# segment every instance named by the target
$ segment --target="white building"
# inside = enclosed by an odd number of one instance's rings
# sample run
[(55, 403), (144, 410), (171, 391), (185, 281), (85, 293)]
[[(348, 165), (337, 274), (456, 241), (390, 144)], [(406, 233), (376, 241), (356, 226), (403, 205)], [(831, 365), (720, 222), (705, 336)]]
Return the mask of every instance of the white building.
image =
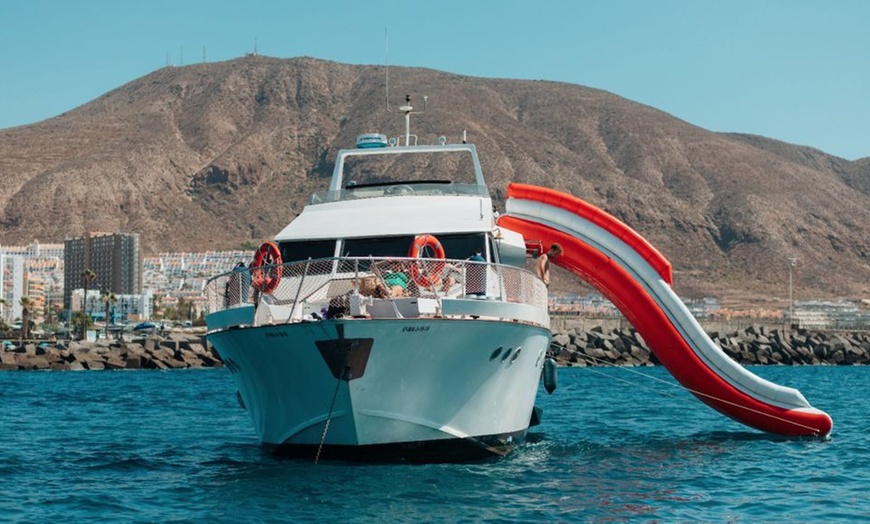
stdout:
[[(113, 318), (113, 323), (135, 322), (150, 319), (152, 315), (153, 293), (147, 289), (143, 294), (130, 295), (126, 294), (116, 295), (117, 302), (110, 309), (109, 313)], [(87, 311), (92, 318), (104, 321), (106, 316), (106, 304), (102, 300), (102, 295), (99, 290), (89, 289), (87, 297)], [(71, 302), (73, 312), (82, 310), (84, 291), (83, 287), (72, 291)]]
[(153, 293), (149, 290), (145, 290), (141, 295), (117, 295), (118, 301), (115, 305), (115, 312), (114, 317), (116, 322), (120, 322), (149, 320), (152, 315)]
[(7, 324), (11, 324), (15, 319), (21, 318), (22, 312), (20, 301), (23, 296), (24, 276), (24, 257), (19, 255), (11, 255), (0, 252), (0, 298), (5, 299), (6, 305), (0, 304), (0, 316)]
[(45, 307), (48, 303), (57, 303), (62, 297), (63, 244), (43, 244), (36, 241), (26, 246), (0, 246), (0, 298), (5, 299), (7, 306), (0, 305), (0, 318), (8, 323), (22, 317), (21, 298), (26, 295), (35, 301), (35, 307), (30, 318), (37, 321), (46, 314)]

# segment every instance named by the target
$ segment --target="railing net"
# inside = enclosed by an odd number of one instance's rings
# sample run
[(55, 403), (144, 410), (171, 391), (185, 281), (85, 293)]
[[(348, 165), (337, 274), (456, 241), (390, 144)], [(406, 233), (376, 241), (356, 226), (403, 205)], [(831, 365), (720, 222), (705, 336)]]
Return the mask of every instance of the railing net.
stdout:
[[(547, 290), (543, 283), (532, 273), (522, 268), (467, 260), (396, 258), (369, 258), (343, 257), (303, 261), (259, 268), (240, 268), (213, 278), (207, 284), (205, 289), (209, 313), (260, 301), (277, 305), (293, 305), (299, 303), (326, 304), (354, 293), (381, 299), (409, 297), (444, 298), (476, 298), (525, 304), (542, 309), (547, 309)], [(253, 284), (271, 279), (276, 282), (272, 290), (260, 292)]]

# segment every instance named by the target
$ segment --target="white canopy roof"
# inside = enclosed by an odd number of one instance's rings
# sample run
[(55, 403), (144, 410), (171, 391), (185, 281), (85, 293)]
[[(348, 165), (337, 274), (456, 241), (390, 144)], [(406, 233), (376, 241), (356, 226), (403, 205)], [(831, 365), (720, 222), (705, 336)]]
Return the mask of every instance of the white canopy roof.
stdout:
[(435, 234), (481, 232), (490, 232), (495, 227), (491, 199), (478, 196), (401, 196), (338, 201), (306, 206), (301, 214), (275, 237), (276, 241), (411, 235), (427, 233)]

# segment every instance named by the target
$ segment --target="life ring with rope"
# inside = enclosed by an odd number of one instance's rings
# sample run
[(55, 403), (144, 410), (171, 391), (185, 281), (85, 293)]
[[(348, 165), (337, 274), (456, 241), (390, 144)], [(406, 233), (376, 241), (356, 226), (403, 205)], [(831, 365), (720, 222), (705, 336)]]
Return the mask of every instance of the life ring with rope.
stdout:
[(252, 286), (262, 293), (268, 294), (274, 291), (280, 282), (282, 274), (282, 259), (279, 247), (274, 242), (268, 241), (260, 245), (255, 252), (252, 267)]
[(439, 279), (440, 275), (444, 268), (444, 262), (434, 262), (424, 261), (421, 259), (439, 259), (443, 260), (445, 257), (445, 251), (439, 240), (434, 235), (428, 234), (422, 234), (415, 237), (409, 250), (408, 257), (418, 259), (412, 263), (410, 268), (411, 276), (415, 283), (422, 288), (431, 288)]

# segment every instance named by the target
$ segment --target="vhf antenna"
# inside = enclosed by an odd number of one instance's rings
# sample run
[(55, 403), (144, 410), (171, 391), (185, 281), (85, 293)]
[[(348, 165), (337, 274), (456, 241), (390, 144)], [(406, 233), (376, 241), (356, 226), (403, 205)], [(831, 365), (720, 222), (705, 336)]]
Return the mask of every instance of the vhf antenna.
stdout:
[[(405, 95), (405, 104), (397, 109), (405, 114), (405, 145), (410, 145), (410, 114), (424, 113), (427, 108), (428, 96), (423, 95), (424, 107), (422, 111), (413, 111), (413, 107), (410, 105), (411, 99), (411, 95)], [(388, 39), (387, 30), (385, 27), (385, 108), (388, 113), (392, 112), (389, 103), (389, 73), (388, 50)]]
[(385, 28), (384, 47), (385, 45), (385, 72), (386, 80), (385, 89), (385, 106), (388, 113), (391, 111), (389, 105), (389, 73), (388, 50), (388, 41), (387, 28)]

